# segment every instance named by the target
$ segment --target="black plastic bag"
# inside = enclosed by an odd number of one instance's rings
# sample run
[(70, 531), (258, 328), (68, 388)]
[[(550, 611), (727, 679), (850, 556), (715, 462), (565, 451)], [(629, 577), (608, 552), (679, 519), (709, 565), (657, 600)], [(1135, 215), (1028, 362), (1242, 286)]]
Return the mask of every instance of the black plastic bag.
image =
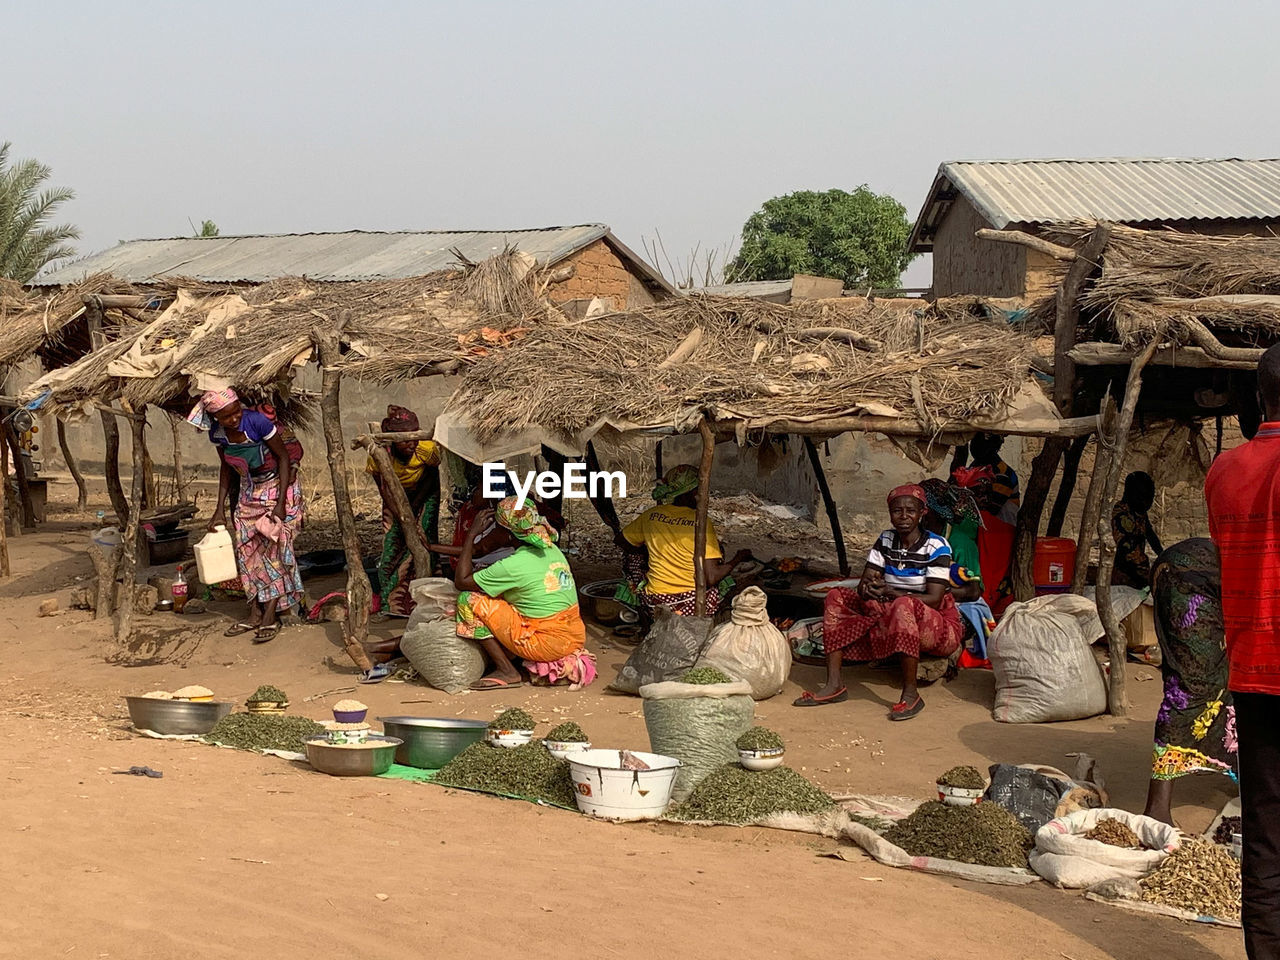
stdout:
[(712, 619), (677, 615), (670, 608), (660, 607), (655, 612), (654, 621), (646, 637), (627, 660), (610, 686), (614, 690), (637, 695), (640, 687), (647, 684), (676, 679), (698, 661), (709, 643)]
[(995, 803), (1014, 814), (1025, 827), (1034, 834), (1043, 825), (1053, 819), (1062, 794), (1063, 787), (1071, 785), (1031, 770), (1010, 764), (993, 764), (989, 769), (990, 783), (984, 794), (985, 801)]

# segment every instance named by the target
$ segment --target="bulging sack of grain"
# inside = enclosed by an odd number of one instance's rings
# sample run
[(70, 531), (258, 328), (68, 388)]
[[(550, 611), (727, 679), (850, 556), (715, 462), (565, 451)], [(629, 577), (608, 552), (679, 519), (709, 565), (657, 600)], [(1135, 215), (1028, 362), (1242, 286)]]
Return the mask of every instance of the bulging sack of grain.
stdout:
[(731, 620), (716, 627), (711, 633), (707, 647), (697, 664), (716, 667), (728, 675), (745, 682), (751, 687), (753, 698), (760, 701), (780, 693), (787, 678), (791, 662), (790, 648), (785, 636), (770, 622), (766, 607), (767, 597), (759, 587), (749, 586), (733, 599)]
[(703, 778), (723, 764), (738, 761), (738, 753), (735, 741), (753, 725), (754, 709), (751, 687), (746, 682), (695, 684), (670, 681), (647, 684), (639, 689), (652, 752), (679, 759), (682, 764), (673, 787), (672, 800), (682, 802)]
[(451, 582), (442, 578), (425, 578), (411, 582), (410, 590), (415, 606), (400, 642), (400, 649), (421, 676), (432, 686), (451, 694), (455, 694), (466, 689), (483, 675), (486, 662), (476, 642), (457, 636), (454, 613), (457, 593)]
[(1107, 709), (1106, 681), (1090, 647), (1104, 632), (1093, 601), (1069, 594), (1038, 597), (1029, 602), (1012, 604), (988, 639), (988, 654), (997, 683), (992, 718), (1005, 723), (1038, 723), (1082, 719), (1100, 714)]
[(668, 608), (658, 608), (654, 615), (654, 621), (646, 637), (630, 656), (610, 685), (613, 690), (636, 695), (643, 685), (665, 681), (682, 674), (697, 662), (707, 647), (710, 639), (712, 619), (678, 615)]
[[(1154, 871), (1181, 843), (1174, 827), (1151, 818), (1116, 809), (1095, 809), (1081, 811), (1049, 821), (1036, 832), (1031, 866), (1042, 877), (1060, 887), (1078, 889), (1120, 877), (1139, 879)], [(1142, 845), (1140, 849), (1121, 847), (1086, 836), (1104, 821), (1115, 821), (1127, 828)]]

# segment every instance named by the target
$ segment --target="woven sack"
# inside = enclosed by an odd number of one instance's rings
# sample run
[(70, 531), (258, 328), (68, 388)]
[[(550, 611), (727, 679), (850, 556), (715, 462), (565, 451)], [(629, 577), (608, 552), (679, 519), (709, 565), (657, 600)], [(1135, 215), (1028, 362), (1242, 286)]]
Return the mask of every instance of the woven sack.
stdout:
[(457, 636), (454, 612), (457, 594), (451, 582), (441, 578), (425, 578), (411, 582), (410, 590), (415, 606), (400, 642), (401, 651), (427, 683), (452, 695), (466, 689), (483, 675), (486, 661), (475, 641)]
[(738, 761), (735, 740), (751, 727), (755, 714), (750, 685), (744, 682), (717, 684), (690, 684), (669, 681), (649, 684), (639, 688), (652, 752), (677, 758), (682, 764), (673, 787), (672, 800), (681, 803), (704, 777), (723, 764)]
[(790, 646), (781, 632), (770, 622), (766, 606), (767, 597), (759, 587), (749, 586), (733, 599), (731, 620), (714, 628), (705, 652), (697, 664), (716, 667), (733, 678), (746, 682), (751, 688), (754, 699), (761, 700), (774, 696), (781, 691), (788, 676), (791, 662)]

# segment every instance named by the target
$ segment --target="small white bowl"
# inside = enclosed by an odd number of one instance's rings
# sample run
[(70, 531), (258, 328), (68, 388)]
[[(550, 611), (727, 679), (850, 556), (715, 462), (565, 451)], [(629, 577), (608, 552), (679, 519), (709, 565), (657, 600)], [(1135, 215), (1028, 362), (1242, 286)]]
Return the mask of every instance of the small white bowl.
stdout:
[(544, 745), (553, 758), (560, 760), (566, 759), (570, 754), (584, 752), (591, 749), (591, 742), (563, 741), (543, 740)]
[(953, 787), (937, 783), (938, 798), (943, 804), (955, 806), (970, 806), (980, 803), (985, 789), (977, 789)]
[(533, 730), (497, 730), (489, 729), (486, 735), (487, 742), (496, 747), (507, 748), (515, 748), (528, 743), (532, 740)]
[(756, 771), (765, 771), (777, 768), (783, 763), (786, 748), (771, 748), (773, 749), (750, 750), (738, 750), (741, 765), (747, 770)]

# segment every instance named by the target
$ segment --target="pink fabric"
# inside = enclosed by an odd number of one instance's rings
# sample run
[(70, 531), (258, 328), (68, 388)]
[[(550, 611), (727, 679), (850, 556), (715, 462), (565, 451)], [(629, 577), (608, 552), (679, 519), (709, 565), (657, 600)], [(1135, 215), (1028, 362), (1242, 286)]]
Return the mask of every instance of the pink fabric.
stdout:
[(239, 401), (238, 395), (231, 387), (221, 390), (205, 391), (192, 409), (187, 418), (188, 422), (200, 429), (209, 429), (211, 425), (211, 420), (209, 415), (225, 408)]
[(278, 542), (285, 531), (284, 524), (272, 515), (262, 515), (255, 521), (254, 526), (256, 532), (274, 543)]
[(574, 687), (588, 686), (597, 676), (596, 662), (594, 656), (584, 649), (555, 661), (544, 662), (525, 660), (524, 666), (531, 676), (542, 677), (549, 683), (554, 683), (563, 678), (567, 678)]

